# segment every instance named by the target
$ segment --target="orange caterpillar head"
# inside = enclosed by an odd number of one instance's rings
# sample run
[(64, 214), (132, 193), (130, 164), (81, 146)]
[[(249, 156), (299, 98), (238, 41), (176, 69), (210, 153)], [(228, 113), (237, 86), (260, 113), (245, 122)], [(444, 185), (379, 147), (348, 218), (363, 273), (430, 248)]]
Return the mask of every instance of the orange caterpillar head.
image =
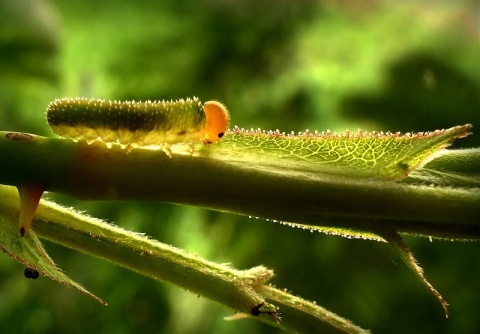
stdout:
[(229, 121), (229, 115), (227, 110), (225, 106), (219, 102), (215, 101), (208, 101), (203, 106), (206, 119), (205, 133), (204, 144), (210, 144), (216, 142), (222, 138), (227, 130)]

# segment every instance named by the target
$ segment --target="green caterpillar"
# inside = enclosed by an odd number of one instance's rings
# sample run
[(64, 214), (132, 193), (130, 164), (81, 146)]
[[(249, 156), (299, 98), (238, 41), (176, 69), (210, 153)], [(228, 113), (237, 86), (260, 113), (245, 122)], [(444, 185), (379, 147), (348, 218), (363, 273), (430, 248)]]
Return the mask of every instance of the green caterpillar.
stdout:
[(220, 140), (227, 130), (229, 119), (228, 111), (224, 105), (216, 101), (209, 101), (202, 105), (197, 98), (173, 101), (148, 101), (144, 102), (126, 101), (111, 101), (98, 99), (76, 98), (66, 98), (58, 99), (50, 103), (47, 108), (47, 119), (50, 126), (55, 133), (66, 138), (90, 141), (101, 140), (107, 143), (117, 143), (131, 147), (160, 146), (168, 156), (172, 157), (171, 145), (182, 143), (189, 145), (191, 154), (193, 151), (193, 143), (198, 142), (209, 144)]

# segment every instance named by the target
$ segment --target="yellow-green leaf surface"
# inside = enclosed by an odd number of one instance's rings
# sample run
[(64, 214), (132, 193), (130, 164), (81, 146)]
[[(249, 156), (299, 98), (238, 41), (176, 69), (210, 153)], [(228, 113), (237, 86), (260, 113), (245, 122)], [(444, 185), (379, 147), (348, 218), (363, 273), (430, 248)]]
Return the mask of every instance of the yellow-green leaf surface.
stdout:
[(406, 176), (412, 171), (431, 159), (437, 151), (447, 146), (454, 140), (468, 135), (472, 125), (468, 124), (447, 129), (430, 132), (400, 134), (387, 132), (364, 132), (360, 130), (354, 134), (348, 131), (340, 134), (327, 132), (309, 132), (285, 134), (278, 131), (244, 130), (237, 127), (226, 136), (222, 141), (210, 148), (204, 148), (209, 150), (209, 155), (222, 160), (227, 160), (231, 162), (247, 162), (256, 166), (282, 166), (291, 169), (353, 177), (397, 180)]

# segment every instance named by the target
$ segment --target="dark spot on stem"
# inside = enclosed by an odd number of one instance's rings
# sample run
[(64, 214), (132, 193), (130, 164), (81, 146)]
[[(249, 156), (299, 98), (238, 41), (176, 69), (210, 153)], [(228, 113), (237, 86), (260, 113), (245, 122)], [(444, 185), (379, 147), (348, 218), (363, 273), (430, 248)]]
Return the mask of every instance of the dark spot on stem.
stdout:
[(260, 309), (261, 307), (265, 305), (265, 302), (263, 302), (255, 306), (251, 309), (251, 314), (255, 316), (259, 316), (261, 312)]
[(397, 166), (401, 171), (406, 172), (409, 170), (409, 165), (406, 163), (401, 161), (397, 163)]
[(258, 316), (263, 313), (263, 314), (267, 314), (274, 318), (277, 323), (279, 323), (281, 322), (281, 318), (280, 317), (276, 311), (264, 311), (260, 310), (262, 307), (266, 305), (266, 302), (263, 302), (255, 306), (251, 309), (251, 314), (255, 316)]
[(5, 137), (8, 139), (10, 139), (16, 141), (23, 141), (27, 142), (32, 141), (35, 139), (35, 136), (27, 133), (17, 132), (8, 132)]
[(24, 275), (26, 278), (33, 279), (37, 279), (39, 277), (39, 273), (36, 269), (28, 267), (24, 269)]

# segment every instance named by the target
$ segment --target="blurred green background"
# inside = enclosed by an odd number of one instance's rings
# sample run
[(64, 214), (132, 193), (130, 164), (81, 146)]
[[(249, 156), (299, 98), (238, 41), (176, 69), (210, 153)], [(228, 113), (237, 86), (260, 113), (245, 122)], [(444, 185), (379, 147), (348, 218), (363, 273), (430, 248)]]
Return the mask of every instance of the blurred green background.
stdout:
[[(480, 6), (477, 0), (409, 1), (375, 0), (362, 1), (216, 0), (188, 1), (0, 0), (0, 128), (52, 136), (43, 113), (48, 102), (58, 97), (79, 96), (115, 99), (172, 99), (197, 96), (203, 101), (217, 99), (229, 106), (233, 126), (300, 131), (305, 129), (423, 131), (469, 123), (480, 129)], [(64, 196), (51, 194), (47, 197), (99, 217), (218, 262), (230, 262), (240, 270), (261, 264), (276, 269), (274, 284), (315, 302), (376, 333), (480, 333), (480, 245), (405, 237), (430, 280), (451, 305), (451, 318), (446, 320), (439, 302), (431, 295), (386, 244), (309, 233), (269, 222), (195, 208), (158, 203), (79, 202)], [(279, 332), (254, 320), (224, 321), (233, 311), (178, 288), (152, 280), (88, 256), (45, 242), (52, 258), (72, 277), (110, 303), (107, 307), (45, 278), (34, 281), (23, 278), (23, 266), (2, 255), (0, 259), (0, 326), (2, 333), (137, 333), (275, 333)], [(455, 147), (480, 147), (479, 134), (458, 141)]]

